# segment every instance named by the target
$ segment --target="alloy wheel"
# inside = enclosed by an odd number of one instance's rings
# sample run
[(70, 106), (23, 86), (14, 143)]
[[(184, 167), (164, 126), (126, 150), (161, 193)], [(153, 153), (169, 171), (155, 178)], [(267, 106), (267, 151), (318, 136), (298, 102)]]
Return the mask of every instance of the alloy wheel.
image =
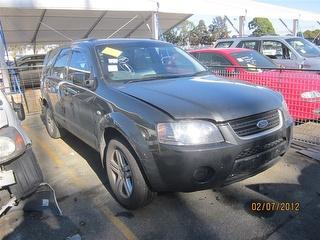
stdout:
[(110, 161), (110, 165), (112, 174), (113, 182), (117, 190), (121, 195), (122, 197), (126, 198), (130, 198), (131, 195), (133, 191), (133, 189), (132, 172), (127, 159), (125, 155), (120, 149), (116, 149), (113, 153)]

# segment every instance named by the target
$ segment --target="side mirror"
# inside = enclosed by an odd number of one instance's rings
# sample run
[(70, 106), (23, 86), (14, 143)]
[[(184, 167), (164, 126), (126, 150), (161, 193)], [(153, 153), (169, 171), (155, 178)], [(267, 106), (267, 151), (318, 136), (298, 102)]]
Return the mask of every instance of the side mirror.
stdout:
[(90, 89), (94, 88), (95, 84), (95, 79), (88, 79), (90, 73), (82, 72), (75, 72), (73, 73), (72, 73), (70, 77), (71, 77), (72, 82), (77, 85)]
[(17, 114), (19, 120), (21, 121), (25, 120), (25, 114), (24, 107), (22, 103), (16, 103), (16, 107), (14, 109)]
[(93, 79), (87, 79), (89, 80), (85, 80), (83, 85), (85, 85), (83, 86), (90, 89), (94, 88), (95, 84), (95, 80)]
[(11, 97), (13, 109), (17, 114), (18, 119), (21, 121), (25, 120), (25, 112), (24, 107), (22, 103), (16, 103), (13, 98), (11, 95)]

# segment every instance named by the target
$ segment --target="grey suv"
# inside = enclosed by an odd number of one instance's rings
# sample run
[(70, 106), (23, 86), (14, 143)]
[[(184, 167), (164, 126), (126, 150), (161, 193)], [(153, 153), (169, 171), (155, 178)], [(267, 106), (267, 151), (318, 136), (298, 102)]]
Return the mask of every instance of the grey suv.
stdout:
[(309, 41), (305, 39), (299, 37), (285, 36), (263, 36), (261, 37), (246, 37), (238, 38), (222, 39), (217, 41), (215, 48), (226, 48), (231, 47), (246, 48), (255, 50), (270, 58), (277, 64), (284, 67), (296, 69), (300, 68), (314, 70), (320, 70), (320, 49), (315, 45)]
[(140, 207), (150, 202), (155, 192), (172, 191), (194, 191), (221, 186), (255, 175), (274, 164), (287, 150), (291, 139), (293, 123), (281, 94), (266, 88), (218, 78), (208, 73), (204, 67), (192, 57), (182, 50), (169, 43), (151, 40), (125, 39), (93, 40), (80, 41), (54, 50), (48, 54), (43, 71), (42, 84), (42, 103), (44, 119), (49, 135), (54, 138), (59, 138), (67, 129), (99, 152), (114, 195), (120, 204), (131, 209)]

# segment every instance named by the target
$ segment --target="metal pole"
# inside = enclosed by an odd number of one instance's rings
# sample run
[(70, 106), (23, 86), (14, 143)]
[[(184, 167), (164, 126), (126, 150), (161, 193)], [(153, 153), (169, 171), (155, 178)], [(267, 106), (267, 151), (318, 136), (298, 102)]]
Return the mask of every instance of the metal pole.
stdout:
[(157, 40), (159, 39), (159, 22), (158, 18), (159, 6), (159, 2), (155, 3), (157, 4), (157, 8), (156, 12), (153, 12), (152, 15), (152, 28), (153, 38)]
[(244, 26), (245, 16), (239, 16), (239, 35), (241, 38), (244, 34)]
[(157, 40), (159, 39), (159, 31), (158, 18), (158, 14), (157, 12), (153, 12), (152, 15), (152, 23), (153, 29), (152, 27), (153, 32), (152, 30), (153, 34), (153, 38)]
[(226, 21), (227, 20), (232, 27), (238, 34), (239, 35), (240, 34), (238, 29), (237, 29), (229, 18), (225, 15), (224, 17)]
[(293, 36), (297, 36), (298, 26), (298, 19), (293, 19), (293, 32), (292, 30)]
[(10, 91), (10, 77), (7, 64), (5, 60), (6, 53), (6, 49), (4, 37), (3, 30), (1, 22), (0, 23), (0, 69), (2, 76), (2, 81), (3, 87), (4, 87), (6, 92)]

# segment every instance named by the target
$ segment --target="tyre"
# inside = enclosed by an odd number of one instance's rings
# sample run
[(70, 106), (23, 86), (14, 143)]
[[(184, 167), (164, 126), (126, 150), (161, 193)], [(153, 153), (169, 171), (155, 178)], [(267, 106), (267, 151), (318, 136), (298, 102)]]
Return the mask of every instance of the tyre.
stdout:
[(117, 201), (124, 207), (128, 209), (137, 209), (147, 205), (151, 202), (155, 194), (155, 193), (150, 191), (147, 185), (136, 161), (135, 155), (128, 144), (122, 139), (118, 138), (116, 139), (112, 139), (109, 143), (107, 149), (105, 161), (107, 173), (111, 189)]
[(64, 129), (58, 127), (58, 126), (53, 117), (53, 115), (51, 109), (48, 107), (46, 107), (45, 110), (45, 123), (47, 131), (50, 136), (51, 137), (55, 139), (60, 138), (63, 134)]

